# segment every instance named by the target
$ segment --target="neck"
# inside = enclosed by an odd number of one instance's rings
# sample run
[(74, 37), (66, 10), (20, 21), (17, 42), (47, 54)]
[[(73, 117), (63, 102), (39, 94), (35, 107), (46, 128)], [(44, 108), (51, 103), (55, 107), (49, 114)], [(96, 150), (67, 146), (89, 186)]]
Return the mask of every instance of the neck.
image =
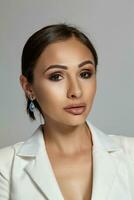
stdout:
[[(46, 122), (43, 126), (44, 134), (44, 138), (46, 146), (50, 150), (55, 153), (61, 154), (72, 155), (80, 153), (86, 150), (91, 150), (92, 144), (92, 142), (91, 133), (86, 124), (85, 122), (84, 124), (77, 126), (69, 126), (61, 124), (53, 123), (53, 126), (51, 122), (50, 124)], [(49, 125), (51, 124), (51, 126)]]

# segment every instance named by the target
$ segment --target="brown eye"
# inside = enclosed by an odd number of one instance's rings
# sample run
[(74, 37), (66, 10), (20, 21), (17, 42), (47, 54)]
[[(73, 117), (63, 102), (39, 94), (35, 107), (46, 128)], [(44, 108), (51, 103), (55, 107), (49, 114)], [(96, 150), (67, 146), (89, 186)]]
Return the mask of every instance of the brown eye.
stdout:
[(60, 77), (61, 75), (57, 73), (54, 74), (49, 76), (49, 80), (56, 81), (60, 81), (62, 79), (58, 79), (59, 75)]
[[(57, 81), (57, 82), (63, 79), (58, 77), (62, 77), (61, 74), (56, 72), (57, 73), (54, 73), (49, 76), (49, 80), (53, 81)], [(90, 70), (85, 70), (87, 71), (84, 71), (80, 74), (83, 79), (89, 79), (93, 74), (94, 73)]]
[(93, 72), (89, 71), (85, 71), (81, 73), (81, 78), (82, 76), (85, 80), (86, 79), (90, 78), (93, 74)]

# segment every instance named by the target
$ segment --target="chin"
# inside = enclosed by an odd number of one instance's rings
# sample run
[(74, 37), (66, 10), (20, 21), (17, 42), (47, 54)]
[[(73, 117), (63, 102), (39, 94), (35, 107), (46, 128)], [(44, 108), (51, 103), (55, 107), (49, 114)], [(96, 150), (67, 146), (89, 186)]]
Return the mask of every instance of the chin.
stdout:
[(68, 119), (66, 119), (63, 121), (64, 120), (60, 121), (64, 123), (62, 124), (65, 124), (69, 126), (76, 126), (84, 124), (86, 120), (86, 117), (84, 117), (80, 116), (82, 117), (79, 116), (78, 118), (78, 114), (76, 118), (75, 117), (71, 118), (71, 117)]

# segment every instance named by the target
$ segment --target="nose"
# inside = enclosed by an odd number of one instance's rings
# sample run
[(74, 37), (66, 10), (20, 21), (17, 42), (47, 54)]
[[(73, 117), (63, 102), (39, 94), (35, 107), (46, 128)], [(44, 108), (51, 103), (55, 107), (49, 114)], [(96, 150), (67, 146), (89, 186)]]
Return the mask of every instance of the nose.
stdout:
[(74, 79), (70, 79), (68, 85), (69, 83), (69, 87), (67, 93), (68, 98), (80, 98), (82, 95), (82, 89), (80, 83), (77, 81), (79, 80), (77, 80), (73, 78)]

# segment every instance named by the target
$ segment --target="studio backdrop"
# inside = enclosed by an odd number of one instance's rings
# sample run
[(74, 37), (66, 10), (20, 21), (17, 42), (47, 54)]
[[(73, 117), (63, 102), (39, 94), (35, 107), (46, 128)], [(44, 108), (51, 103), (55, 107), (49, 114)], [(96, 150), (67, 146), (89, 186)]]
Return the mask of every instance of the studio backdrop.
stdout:
[(21, 1), (15, 0), (4, 0), (0, 2), (0, 147), (12, 144), (25, 139), (30, 136), (33, 131), (42, 121), (37, 113), (38, 119), (34, 122), (30, 121), (26, 113), (26, 103), (22, 89), (20, 85), (19, 78), (21, 71), (21, 55), (24, 44), (31, 34), (44, 26), (55, 23), (64, 22), (77, 26), (89, 36), (95, 47), (98, 53), (99, 59), (97, 78), (97, 91), (96, 96), (92, 110), (88, 117), (89, 120), (96, 126), (108, 134), (120, 134), (130, 136), (134, 136), (134, 51), (134, 0), (100, 0), (85, 0), (81, 1), (75, 0), (37, 0), (25, 0)]

